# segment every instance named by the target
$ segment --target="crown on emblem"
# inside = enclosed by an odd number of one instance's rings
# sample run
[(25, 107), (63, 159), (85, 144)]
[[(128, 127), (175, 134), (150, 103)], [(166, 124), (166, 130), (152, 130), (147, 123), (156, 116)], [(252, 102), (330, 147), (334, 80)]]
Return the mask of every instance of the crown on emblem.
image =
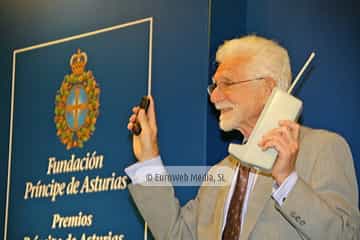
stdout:
[(85, 52), (81, 52), (80, 48), (79, 50), (78, 48), (77, 53), (76, 53), (72, 55), (70, 60), (70, 64), (72, 71), (75, 75), (79, 75), (83, 73), (86, 65), (87, 63), (87, 55)]

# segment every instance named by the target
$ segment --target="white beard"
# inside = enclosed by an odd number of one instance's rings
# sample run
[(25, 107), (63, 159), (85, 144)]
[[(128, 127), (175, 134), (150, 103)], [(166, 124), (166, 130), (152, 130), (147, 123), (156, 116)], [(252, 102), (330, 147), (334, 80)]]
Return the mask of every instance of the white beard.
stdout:
[(226, 132), (233, 130), (234, 128), (232, 119), (228, 119), (224, 120), (220, 118), (219, 123), (219, 125), (220, 129), (221, 129)]
[(223, 102), (216, 105), (216, 108), (221, 111), (222, 110), (226, 109), (226, 112), (221, 112), (219, 118), (219, 126), (223, 131), (227, 132), (236, 129), (240, 128), (239, 127), (240, 122), (243, 116), (242, 112), (240, 109), (240, 107), (234, 104), (227, 102)]

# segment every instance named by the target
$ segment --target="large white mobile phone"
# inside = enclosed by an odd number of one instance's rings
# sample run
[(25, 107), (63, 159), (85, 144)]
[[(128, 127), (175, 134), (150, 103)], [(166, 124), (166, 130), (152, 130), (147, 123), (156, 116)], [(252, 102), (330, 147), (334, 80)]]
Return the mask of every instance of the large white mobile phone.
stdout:
[(291, 95), (293, 89), (303, 73), (314, 57), (316, 53), (312, 53), (307, 61), (295, 79), (292, 85), (287, 92), (275, 87), (268, 99), (246, 144), (241, 145), (239, 144), (230, 144), (228, 149), (229, 153), (237, 159), (243, 164), (267, 173), (271, 172), (274, 163), (277, 157), (277, 152), (274, 148), (270, 148), (264, 151), (258, 146), (258, 144), (264, 135), (271, 130), (278, 127), (280, 120), (289, 120), (296, 121), (298, 118), (302, 110), (302, 101)]

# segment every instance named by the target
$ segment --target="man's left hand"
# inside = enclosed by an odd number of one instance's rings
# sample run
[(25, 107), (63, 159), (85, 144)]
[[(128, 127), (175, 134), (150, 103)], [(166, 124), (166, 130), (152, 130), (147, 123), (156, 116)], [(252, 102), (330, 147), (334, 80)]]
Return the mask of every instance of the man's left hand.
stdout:
[(272, 175), (278, 185), (281, 185), (284, 180), (295, 170), (295, 162), (298, 154), (299, 148), (299, 133), (300, 125), (295, 122), (288, 120), (279, 121), (279, 128), (275, 128), (264, 135), (262, 139), (258, 144), (261, 149), (265, 150), (269, 148), (275, 148), (278, 152), (278, 156), (274, 164), (272, 171)]

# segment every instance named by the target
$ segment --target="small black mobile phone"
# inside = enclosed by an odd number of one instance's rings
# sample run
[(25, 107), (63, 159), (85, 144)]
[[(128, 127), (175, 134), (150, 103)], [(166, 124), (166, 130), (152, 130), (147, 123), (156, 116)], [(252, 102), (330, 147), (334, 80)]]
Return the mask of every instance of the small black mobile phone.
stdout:
[[(140, 102), (139, 106), (140, 108), (145, 110), (145, 112), (147, 112), (150, 102), (149, 98), (147, 96), (143, 96)], [(140, 135), (140, 134), (142, 130), (140, 123), (136, 120), (135, 124), (132, 130), (132, 133), (136, 135), (136, 136)]]

